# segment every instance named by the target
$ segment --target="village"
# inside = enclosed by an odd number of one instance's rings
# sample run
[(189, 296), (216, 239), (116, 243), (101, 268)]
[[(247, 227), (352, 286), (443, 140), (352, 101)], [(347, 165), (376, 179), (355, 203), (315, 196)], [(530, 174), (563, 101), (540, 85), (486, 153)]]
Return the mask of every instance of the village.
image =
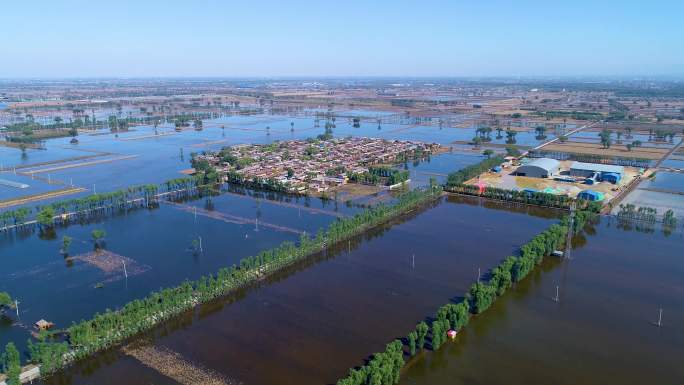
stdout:
[(298, 193), (323, 193), (333, 188), (352, 182), (374, 185), (382, 184), (392, 187), (408, 181), (408, 172), (393, 169), (389, 166), (411, 160), (422, 159), (446, 149), (436, 143), (424, 143), (416, 141), (389, 140), (364, 137), (347, 137), (283, 141), (265, 145), (238, 145), (225, 148), (218, 152), (196, 155), (193, 162), (196, 171), (212, 167), (228, 181), (246, 184), (260, 184), (275, 189)]

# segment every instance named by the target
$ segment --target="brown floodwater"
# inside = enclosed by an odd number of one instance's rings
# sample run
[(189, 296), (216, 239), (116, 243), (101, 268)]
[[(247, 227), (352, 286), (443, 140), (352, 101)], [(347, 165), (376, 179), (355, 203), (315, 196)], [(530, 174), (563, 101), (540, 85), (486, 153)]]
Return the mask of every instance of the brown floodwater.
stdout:
[[(259, 284), (199, 308), (167, 323), (143, 338), (160, 351), (177, 353), (179, 357), (203, 371), (247, 384), (330, 384), (346, 374), (350, 367), (361, 365), (369, 355), (384, 348), (386, 343), (397, 337), (403, 337), (418, 322), (433, 314), (439, 306), (462, 295), (477, 278), (478, 268), (485, 272), (506, 256), (515, 253), (520, 245), (558, 219), (559, 212), (522, 206), (486, 205), (477, 199), (451, 197), (427, 208), (415, 211), (402, 218), (340, 245), (326, 254), (317, 255)], [(168, 384), (178, 383), (116, 349), (106, 352), (76, 365), (45, 381), (50, 384)]]
[[(500, 299), (484, 314), (475, 318), (457, 338), (435, 353), (426, 353), (414, 359), (403, 373), (401, 385), (479, 385), (566, 384), (570, 385), (641, 384), (675, 385), (684, 383), (684, 254), (684, 236), (681, 231), (667, 235), (661, 231), (647, 232), (625, 231), (617, 227), (615, 221), (605, 217), (582, 240), (583, 247), (573, 251), (572, 259), (563, 261), (548, 258), (534, 274)], [(653, 325), (658, 319), (659, 308), (663, 309), (661, 328)], [(559, 302), (553, 302), (557, 286), (559, 286)]]

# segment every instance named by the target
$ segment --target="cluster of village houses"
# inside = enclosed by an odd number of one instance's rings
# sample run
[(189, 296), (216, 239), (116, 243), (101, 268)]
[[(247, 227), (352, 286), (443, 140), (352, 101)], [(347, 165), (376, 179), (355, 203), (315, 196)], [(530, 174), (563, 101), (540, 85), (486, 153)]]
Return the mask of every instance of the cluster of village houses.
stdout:
[(440, 149), (439, 144), (360, 137), (349, 137), (324, 140), (297, 140), (278, 142), (268, 145), (239, 145), (226, 148), (218, 153), (200, 155), (201, 159), (205, 159), (220, 172), (226, 174), (233, 172), (239, 174), (246, 180), (274, 180), (295, 192), (323, 192), (348, 182), (348, 173), (362, 174), (369, 171), (369, 167), (376, 165), (388, 165), (403, 160), (426, 156)]

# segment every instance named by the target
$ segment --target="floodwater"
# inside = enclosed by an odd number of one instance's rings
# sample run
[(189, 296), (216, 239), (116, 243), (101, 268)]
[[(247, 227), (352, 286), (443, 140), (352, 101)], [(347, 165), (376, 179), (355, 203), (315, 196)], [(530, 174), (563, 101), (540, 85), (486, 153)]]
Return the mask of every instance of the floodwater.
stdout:
[[(261, 284), (202, 307), (161, 327), (145, 339), (159, 351), (174, 353), (200, 370), (247, 384), (330, 384), (346, 374), (348, 368), (362, 364), (364, 359), (393, 339), (405, 335), (416, 323), (433, 314), (439, 306), (463, 294), (477, 278), (479, 267), (484, 272), (506, 256), (515, 253), (520, 245), (558, 219), (559, 212), (518, 206), (509, 211), (508, 205), (452, 196), (348, 242), (344, 242), (328, 253), (316, 256)], [(49, 384), (158, 384), (177, 383), (151, 369), (156, 366), (113, 350), (80, 363), (45, 382)]]
[(663, 161), (661, 165), (663, 167), (667, 167), (674, 168), (682, 170), (684, 170), (684, 160), (678, 157), (676, 158), (675, 156), (671, 156), (671, 157)]
[[(112, 218), (102, 218), (90, 223), (74, 225), (49, 234), (27, 233), (0, 234), (0, 253), (4, 261), (0, 276), (0, 291), (7, 291), (20, 300), (20, 325), (12, 327), (9, 319), (0, 326), (0, 344), (12, 341), (23, 347), (34, 322), (43, 317), (61, 327), (143, 296), (156, 289), (179, 284), (184, 279), (195, 279), (287, 240), (297, 240), (301, 231), (314, 233), (340, 215), (351, 215), (359, 209), (340, 202), (328, 202), (313, 198), (298, 198), (272, 193), (259, 193), (233, 185), (234, 192), (213, 197), (208, 204), (205, 199), (174, 206), (165, 205), (152, 211), (140, 210)], [(80, 144), (69, 145), (67, 137), (46, 141), (47, 150), (29, 150), (28, 159), (16, 160), (23, 165), (78, 156), (99, 155), (86, 161), (108, 159), (121, 155), (138, 155), (134, 158), (79, 168), (70, 168), (37, 174), (40, 178), (68, 181), (89, 191), (51, 200), (67, 199), (91, 193), (93, 185), (100, 192), (122, 188), (132, 184), (160, 182), (180, 176), (177, 171), (189, 167), (190, 152), (201, 151), (206, 146), (217, 148), (228, 144), (255, 141), (255, 130), (263, 142), (281, 135), (290, 136), (290, 123), (294, 121), (296, 133), (309, 120), (268, 116), (247, 117), (233, 116), (206, 122), (203, 132), (191, 130), (177, 133), (167, 126), (157, 129), (162, 136), (146, 138), (155, 132), (152, 127), (141, 126), (132, 131), (119, 133), (118, 138), (104, 130), (98, 135), (80, 135)], [(106, 248), (121, 258), (121, 270), (108, 273), (81, 260), (65, 260), (59, 253), (62, 237), (66, 235), (75, 239), (69, 251), (73, 257), (93, 250), (90, 233), (95, 229), (106, 230)], [(480, 161), (479, 155), (445, 154), (431, 157), (429, 164), (408, 167), (445, 174)], [(22, 189), (0, 186), (0, 200), (64, 187), (8, 171), (0, 173), (0, 178), (27, 183), (31, 188)], [(124, 280), (123, 262), (134, 264), (128, 268), (141, 270)], [(203, 254), (197, 257), (190, 249), (202, 237)], [(427, 184), (429, 176), (416, 174), (416, 185)], [(65, 163), (31, 167), (18, 172), (70, 164)], [(0, 158), (9, 164), (4, 151), (18, 151), (0, 146)], [(268, 124), (273, 132), (270, 139), (261, 128)], [(193, 208), (188, 206), (200, 206), (200, 213), (195, 217)], [(46, 200), (28, 204), (32, 206), (50, 202)], [(221, 215), (205, 215), (207, 210)], [(305, 137), (315, 134), (310, 133), (296, 134)], [(94, 288), (103, 282), (104, 288)], [(168, 130), (174, 134), (164, 136)], [(34, 154), (42, 157), (34, 160)]]
[[(403, 373), (401, 385), (485, 384), (489, 385), (546, 384), (590, 385), (595, 384), (647, 384), (672, 385), (681, 384), (684, 374), (681, 358), (684, 351), (684, 262), (681, 251), (684, 246), (684, 235), (680, 232), (667, 236), (662, 233), (625, 232), (616, 226), (615, 219), (602, 218), (602, 222), (590, 231), (582, 248), (573, 250), (572, 259), (561, 262), (550, 258), (530, 277), (500, 299), (483, 315), (475, 317), (455, 341), (447, 344), (436, 353), (428, 353), (415, 359)], [(661, 328), (655, 325), (659, 316), (659, 308), (663, 309)], [(560, 302), (553, 302), (557, 286), (559, 286)]]
[[(111, 191), (135, 184), (158, 183), (181, 176), (180, 171), (190, 167), (190, 153), (219, 149), (225, 146), (247, 143), (264, 144), (279, 140), (303, 139), (316, 136), (324, 132), (325, 119), (321, 119), (316, 127), (315, 117), (260, 114), (248, 116), (236, 115), (204, 120), (202, 131), (196, 131), (191, 128), (177, 133), (171, 124), (161, 124), (156, 130), (151, 126), (137, 126), (126, 132), (112, 133), (107, 130), (80, 133), (78, 144), (69, 144), (70, 138), (58, 138), (46, 140), (44, 144), (45, 149), (28, 149), (24, 155), (19, 149), (0, 146), (0, 165), (8, 171), (0, 172), (0, 179), (20, 179), (31, 186), (26, 190), (0, 186), (0, 200), (59, 189), (72, 184), (88, 191), (68, 197), (72, 197), (97, 192)], [(371, 119), (362, 121), (359, 127), (353, 127), (351, 118), (340, 117), (335, 122), (334, 135), (338, 137), (351, 136), (365, 136), (389, 139), (417, 140), (448, 145), (455, 141), (469, 141), (476, 135), (475, 128), (459, 128), (409, 124), (405, 119), (398, 119), (394, 122), (378, 124)], [(62, 168), (66, 163), (42, 165), (29, 169), (35, 171), (45, 171), (36, 174), (46, 179), (50, 178), (53, 183), (20, 175), (9, 177), (14, 174), (13, 168), (84, 157), (91, 157), (78, 162), (96, 162), (112, 160), (80, 167)], [(516, 139), (518, 145), (536, 145), (540, 143), (532, 130), (518, 133)], [(500, 138), (493, 131), (492, 143), (505, 143), (505, 136)], [(365, 115), (373, 115), (374, 111), (364, 111)], [(549, 133), (547, 140), (552, 139), (554, 135)], [(19, 168), (17, 172), (30, 171)], [(379, 110), (376, 116), (383, 116)]]
[(684, 192), (684, 173), (668, 172), (660, 171), (656, 173), (655, 177), (640, 184), (639, 188), (649, 188), (669, 190), (675, 192)]
[[(684, 221), (684, 174), (675, 172), (659, 171), (655, 174), (655, 178), (650, 178), (642, 181), (636, 189), (631, 192), (623, 199), (622, 204), (632, 204), (638, 207), (650, 207), (656, 209), (660, 221), (667, 210), (671, 209), (680, 221)], [(620, 209), (617, 205), (613, 210), (614, 215), (618, 213)]]
[[(157, 289), (177, 285), (185, 279), (195, 279), (236, 263), (242, 258), (275, 246), (286, 240), (297, 241), (301, 232), (313, 234), (340, 216), (352, 215), (358, 208), (334, 202), (233, 188), (221, 195), (178, 204), (164, 203), (157, 209), (139, 209), (66, 227), (57, 227), (54, 232), (44, 234), (37, 231), (0, 233), (0, 251), (3, 267), (0, 271), (0, 291), (7, 291), (20, 300), (20, 324), (12, 326), (10, 319), (0, 324), (0, 346), (11, 340), (20, 345), (24, 345), (33, 323), (43, 318), (55, 323), (58, 329), (108, 308), (115, 308), (135, 298), (140, 298)], [(78, 257), (94, 249), (90, 234), (93, 229), (102, 229), (106, 232), (105, 249), (117, 255), (117, 263), (113, 271), (88, 263)], [(74, 239), (68, 253), (75, 259), (65, 258), (59, 253), (64, 235)], [(202, 241), (202, 251), (198, 253), (192, 241)], [(104, 283), (104, 288), (95, 288), (98, 283)], [(124, 262), (128, 270), (124, 274)]]

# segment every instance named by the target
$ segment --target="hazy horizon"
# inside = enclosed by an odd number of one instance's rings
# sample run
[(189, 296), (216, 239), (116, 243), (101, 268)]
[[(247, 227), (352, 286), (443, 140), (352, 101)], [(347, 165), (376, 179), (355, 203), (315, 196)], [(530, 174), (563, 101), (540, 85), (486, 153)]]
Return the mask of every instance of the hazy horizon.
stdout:
[(585, 0), (553, 5), (540, 1), (521, 1), (517, 2), (425, 1), (418, 4), (409, 1), (347, 2), (344, 6), (308, 1), (279, 2), (267, 0), (257, 5), (208, 0), (191, 3), (176, 1), (149, 1), (142, 3), (125, 0), (111, 4), (74, 0), (55, 2), (39, 0), (29, 3), (11, 3), (4, 5), (0, 32), (5, 38), (0, 66), (0, 79), (149, 78), (461, 78), (619, 77), (623, 78), (684, 77), (684, 55), (679, 48), (684, 31), (679, 19), (684, 10), (682, 2), (655, 0), (645, 7), (642, 2), (630, 1), (589, 2)]

